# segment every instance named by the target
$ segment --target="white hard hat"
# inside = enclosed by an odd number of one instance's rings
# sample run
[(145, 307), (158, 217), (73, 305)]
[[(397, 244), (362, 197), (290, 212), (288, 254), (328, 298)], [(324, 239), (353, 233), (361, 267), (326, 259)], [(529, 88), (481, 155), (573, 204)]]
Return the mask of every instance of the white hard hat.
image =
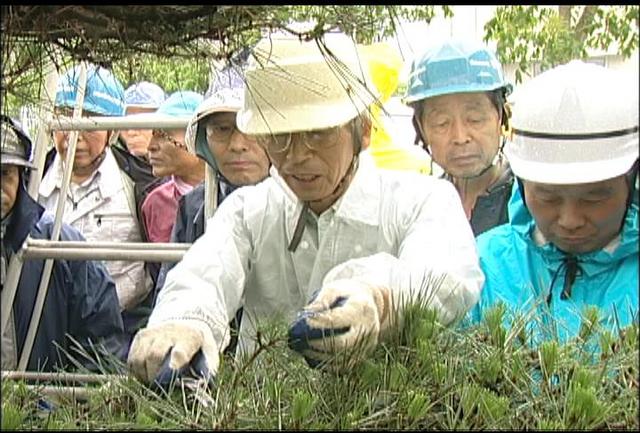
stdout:
[(625, 174), (638, 158), (638, 126), (639, 108), (637, 79), (618, 71), (580, 61), (573, 61), (542, 73), (516, 89), (513, 95), (512, 138), (506, 144), (505, 153), (516, 176), (535, 182), (554, 184), (575, 184), (601, 181)]
[(297, 38), (274, 36), (261, 40), (254, 50), (246, 74), (246, 85), (244, 105), (237, 115), (238, 128), (245, 133), (260, 134), (295, 132), (328, 128), (343, 124), (359, 115), (377, 100), (377, 92), (370, 79), (366, 59), (358, 50), (355, 42), (343, 34), (327, 34), (323, 39), (302, 41)]

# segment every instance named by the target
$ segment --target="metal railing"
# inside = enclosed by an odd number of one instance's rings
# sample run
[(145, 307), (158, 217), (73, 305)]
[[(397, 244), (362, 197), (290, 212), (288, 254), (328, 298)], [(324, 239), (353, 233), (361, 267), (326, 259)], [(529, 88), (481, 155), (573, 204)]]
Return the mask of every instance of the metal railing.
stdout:
[[(115, 117), (80, 117), (86, 84), (86, 64), (82, 63), (75, 107), (72, 117), (59, 116), (44, 118), (43, 112), (52, 113), (55, 86), (57, 75), (52, 67), (48, 66), (41, 112), (42, 119), (35, 144), (34, 161), (37, 170), (31, 171), (28, 194), (37, 199), (39, 186), (42, 178), (48, 143), (52, 131), (71, 131), (69, 139), (64, 172), (56, 209), (52, 234), (50, 240), (38, 240), (27, 237), (20, 250), (12, 256), (8, 267), (5, 285), (2, 291), (1, 320), (0, 327), (3, 335), (7, 326), (20, 277), (24, 260), (33, 259), (46, 259), (29, 327), (16, 372), (2, 372), (2, 379), (25, 378), (27, 364), (30, 357), (48, 288), (54, 259), (81, 260), (121, 260), (161, 262), (175, 262), (180, 260), (191, 244), (179, 243), (135, 243), (59, 241), (67, 193), (69, 186), (79, 131), (137, 129), (159, 128), (164, 129), (187, 128), (190, 118), (174, 118), (150, 115), (138, 115)], [(205, 180), (205, 222), (213, 213), (216, 207), (215, 195), (208, 192), (217, 189), (217, 177), (212, 169), (207, 165)], [(82, 380), (83, 376), (76, 376), (76, 380)]]
[[(1, 380), (11, 380), (29, 382), (36, 382), (34, 383), (25, 383), (25, 387), (30, 390), (44, 396), (55, 400), (66, 399), (81, 401), (85, 401), (90, 399), (92, 393), (99, 391), (105, 386), (126, 379), (126, 375), (75, 373), (31, 372), (25, 371), (2, 371)], [(87, 388), (87, 384), (100, 385), (102, 386)], [(82, 383), (86, 386), (71, 385), (70, 384)]]

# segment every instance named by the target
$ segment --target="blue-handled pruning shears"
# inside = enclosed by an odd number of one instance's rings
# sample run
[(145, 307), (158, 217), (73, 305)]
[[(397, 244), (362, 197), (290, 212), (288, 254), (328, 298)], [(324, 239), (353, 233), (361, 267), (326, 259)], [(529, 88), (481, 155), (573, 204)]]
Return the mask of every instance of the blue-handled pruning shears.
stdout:
[(214, 404), (214, 399), (208, 394), (207, 390), (213, 389), (214, 383), (214, 378), (210, 371), (205, 358), (201, 350), (196, 353), (188, 364), (177, 370), (169, 367), (171, 348), (165, 356), (161, 367), (152, 384), (155, 388), (164, 390), (165, 392), (172, 388), (178, 382), (187, 389), (191, 391), (193, 396), (197, 399), (204, 408)]

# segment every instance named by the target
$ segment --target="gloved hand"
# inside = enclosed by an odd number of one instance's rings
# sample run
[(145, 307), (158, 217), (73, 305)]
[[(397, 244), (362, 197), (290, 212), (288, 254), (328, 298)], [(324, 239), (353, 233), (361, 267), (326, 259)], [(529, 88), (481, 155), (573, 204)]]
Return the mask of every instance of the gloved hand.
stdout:
[(214, 387), (214, 376), (209, 369), (207, 362), (201, 348), (193, 357), (187, 365), (177, 369), (170, 367), (171, 357), (171, 351), (167, 351), (164, 359), (159, 371), (152, 382), (152, 387), (158, 389), (169, 390), (178, 379), (192, 388), (196, 387), (198, 383), (203, 384), (210, 388)]
[(289, 347), (303, 355), (310, 366), (315, 367), (333, 359), (340, 353), (353, 358), (347, 359), (347, 365), (358, 361), (360, 356), (367, 354), (378, 344), (380, 333), (388, 327), (393, 315), (391, 293), (388, 288), (376, 286), (358, 278), (335, 280), (325, 284), (312, 302), (303, 309), (289, 329)]
[(166, 387), (177, 378), (188, 376), (204, 378), (207, 382), (211, 382), (217, 371), (219, 364), (219, 351), (208, 325), (196, 320), (186, 320), (165, 323), (145, 328), (137, 333), (132, 343), (127, 362), (130, 370), (137, 378), (146, 383), (153, 383), (157, 386)]

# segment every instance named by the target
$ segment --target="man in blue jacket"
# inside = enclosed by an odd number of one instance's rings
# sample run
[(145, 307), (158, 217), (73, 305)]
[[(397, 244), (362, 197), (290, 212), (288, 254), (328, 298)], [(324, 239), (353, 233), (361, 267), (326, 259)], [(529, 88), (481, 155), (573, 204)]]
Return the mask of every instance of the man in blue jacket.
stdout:
[(543, 73), (526, 83), (514, 93), (513, 136), (505, 150), (519, 186), (514, 189), (509, 206), (510, 222), (485, 233), (477, 239), (481, 263), (486, 279), (480, 302), (471, 312), (475, 320), (481, 319), (489, 307), (501, 301), (507, 306), (506, 322), (513, 326), (516, 313), (525, 318), (522, 322), (533, 345), (550, 338), (565, 342), (578, 336), (586, 307), (598, 308), (599, 322), (597, 328), (615, 332), (638, 320), (638, 204), (633, 198), (637, 192), (638, 150), (638, 98), (637, 77), (628, 80), (619, 72), (579, 61), (574, 61)]
[[(114, 283), (103, 264), (98, 262), (82, 260), (55, 260), (39, 325), (26, 369), (32, 371), (51, 371), (72, 369), (74, 365), (73, 358), (89, 370), (98, 370), (96, 355), (112, 355), (123, 358), (122, 345), (123, 324)], [(54, 222), (53, 217), (31, 198), (25, 188), (26, 169), (33, 167), (29, 160), (31, 141), (9, 117), (2, 116), (1, 124), (2, 190), (2, 286), (4, 303), (6, 271), (12, 256), (17, 253), (29, 235), (34, 239), (50, 239)], [(2, 354), (2, 370), (15, 370), (21, 358), (45, 262), (43, 259), (26, 259), (23, 264), (12, 308), (8, 317), (3, 317)], [(79, 231), (63, 223), (60, 240), (85, 241)], [(109, 360), (103, 359), (100, 364), (109, 365)]]

